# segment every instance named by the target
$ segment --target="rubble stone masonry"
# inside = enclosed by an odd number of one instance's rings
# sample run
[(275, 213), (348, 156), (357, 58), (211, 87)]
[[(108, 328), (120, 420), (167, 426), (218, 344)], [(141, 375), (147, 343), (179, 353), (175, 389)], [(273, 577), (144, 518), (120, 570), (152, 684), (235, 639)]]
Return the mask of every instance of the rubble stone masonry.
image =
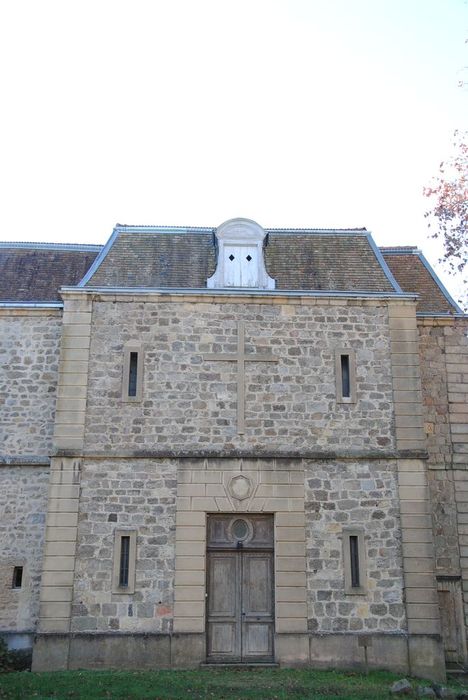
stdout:
[[(403, 596), (402, 546), (396, 461), (382, 462), (306, 462), (306, 540), (309, 620), (309, 629), (314, 632), (403, 631), (407, 628)], [(366, 566), (365, 593), (357, 595), (346, 594), (344, 584), (343, 545), (343, 527), (354, 527), (363, 529)]]
[(29, 455), (49, 456), (51, 452), (55, 409), (61, 324), (60, 316), (54, 311), (41, 311), (40, 315), (31, 310), (21, 310), (9, 311), (2, 310), (0, 317), (0, 437), (0, 457), (12, 456), (18, 458)]
[[(43, 546), (47, 505), (48, 469), (43, 467), (19, 466), (4, 466), (0, 467), (0, 631), (33, 631), (38, 617), (39, 609), (39, 591), (41, 576)], [(16, 589), (12, 588), (14, 566), (23, 566), (23, 579), (21, 588)]]
[[(384, 452), (395, 448), (392, 402), (392, 381), (387, 307), (376, 302), (369, 306), (340, 304), (313, 305), (206, 303), (177, 302), (165, 303), (163, 298), (159, 303), (94, 301), (93, 306), (85, 443), (87, 454), (128, 454), (132, 451), (164, 451), (171, 450), (224, 452), (235, 449), (283, 452), (310, 450), (323, 453), (332, 450)], [(204, 359), (204, 353), (232, 353), (237, 351), (238, 320), (244, 321), (246, 353), (272, 354), (279, 362), (245, 362), (245, 434), (239, 437), (236, 426), (237, 388), (235, 363)], [(141, 402), (121, 403), (124, 345), (136, 339), (144, 348), (144, 384)], [(349, 348), (356, 353), (357, 403), (338, 404), (336, 399), (335, 348)]]
[[(88, 461), (83, 465), (78, 526), (78, 544), (76, 552), (75, 581), (71, 627), (72, 631), (109, 631), (168, 632), (172, 630), (175, 545), (176, 481), (176, 462), (169, 460), (107, 460), (98, 462)], [(114, 534), (116, 529), (137, 530), (135, 594), (112, 593)]]
[[(426, 318), (419, 320), (420, 358), (422, 376), (424, 421), (429, 456), (428, 465), (428, 480), (431, 497), (436, 565), (439, 590), (443, 591), (451, 586), (456, 600), (460, 596), (460, 618), (457, 622), (457, 627), (463, 638), (463, 615), (466, 630), (468, 619), (468, 323), (466, 318)], [(466, 640), (459, 644), (457, 660), (466, 661)]]
[(450, 467), (464, 469), (468, 467), (468, 319), (445, 319), (429, 318), (419, 321), (419, 340), (425, 427), (429, 457), (429, 467), (438, 469)]

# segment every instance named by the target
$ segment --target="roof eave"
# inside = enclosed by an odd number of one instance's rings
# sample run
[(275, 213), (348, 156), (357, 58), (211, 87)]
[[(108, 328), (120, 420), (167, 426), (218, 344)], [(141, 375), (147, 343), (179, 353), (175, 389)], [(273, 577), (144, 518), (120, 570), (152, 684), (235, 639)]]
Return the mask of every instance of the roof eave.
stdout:
[(220, 288), (216, 289), (176, 287), (120, 287), (84, 286), (80, 285), (76, 286), (65, 286), (61, 288), (60, 292), (68, 293), (77, 292), (108, 294), (122, 294), (126, 295), (139, 294), (149, 294), (154, 293), (158, 294), (203, 295), (211, 296), (216, 295), (222, 296), (231, 295), (276, 297), (274, 296), (311, 297), (324, 297), (386, 299), (416, 300), (419, 295), (412, 293), (379, 291), (333, 290), (291, 290), (285, 289), (263, 290), (251, 288)]
[(63, 302), (59, 301), (55, 302), (47, 302), (25, 301), (0, 301), (0, 308), (45, 308), (43, 309), (52, 308), (63, 308)]

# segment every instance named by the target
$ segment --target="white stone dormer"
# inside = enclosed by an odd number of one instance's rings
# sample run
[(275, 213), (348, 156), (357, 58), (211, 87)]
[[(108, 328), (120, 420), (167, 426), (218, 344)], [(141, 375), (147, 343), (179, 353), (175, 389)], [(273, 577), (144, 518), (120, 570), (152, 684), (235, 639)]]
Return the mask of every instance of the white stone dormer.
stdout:
[(254, 221), (243, 218), (235, 218), (225, 222), (217, 228), (216, 233), (218, 248), (218, 255), (216, 272), (207, 280), (207, 288), (245, 288), (271, 290), (275, 288), (275, 280), (270, 277), (266, 271), (263, 252), (263, 246), (266, 233), (262, 227)]

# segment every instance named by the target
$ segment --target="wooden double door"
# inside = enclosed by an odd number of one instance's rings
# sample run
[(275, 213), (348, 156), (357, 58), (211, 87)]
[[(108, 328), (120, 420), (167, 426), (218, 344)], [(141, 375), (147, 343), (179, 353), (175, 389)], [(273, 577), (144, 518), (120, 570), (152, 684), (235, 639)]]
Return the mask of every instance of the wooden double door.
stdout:
[(209, 662), (237, 663), (270, 662), (274, 659), (274, 608), (273, 525), (271, 516), (232, 516), (212, 516), (208, 522), (207, 613), (207, 658)]

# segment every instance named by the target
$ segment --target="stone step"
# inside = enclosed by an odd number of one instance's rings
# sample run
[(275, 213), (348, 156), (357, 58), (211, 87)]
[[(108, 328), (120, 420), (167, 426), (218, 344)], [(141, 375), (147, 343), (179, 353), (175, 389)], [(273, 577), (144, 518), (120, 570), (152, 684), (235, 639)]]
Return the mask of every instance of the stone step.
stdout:
[(458, 680), (464, 682), (468, 682), (468, 668), (460, 664), (456, 663), (446, 663), (446, 669), (447, 677)]
[(269, 662), (248, 662), (244, 663), (238, 662), (233, 662), (231, 663), (227, 662), (213, 663), (205, 662), (200, 664), (200, 668), (214, 669), (219, 668), (227, 669), (244, 670), (248, 670), (254, 668), (279, 668), (279, 663)]

